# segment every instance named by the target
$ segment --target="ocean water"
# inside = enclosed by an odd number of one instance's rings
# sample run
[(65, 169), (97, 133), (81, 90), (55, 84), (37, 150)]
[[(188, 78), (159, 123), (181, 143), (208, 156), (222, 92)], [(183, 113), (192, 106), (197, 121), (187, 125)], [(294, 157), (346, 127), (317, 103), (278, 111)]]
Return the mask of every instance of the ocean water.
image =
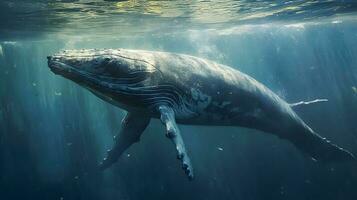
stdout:
[(194, 181), (189, 181), (182, 171), (171, 143), (165, 136), (165, 129), (158, 120), (152, 120), (140, 140), (123, 154), (116, 164), (104, 172), (97, 172), (96, 167), (113, 143), (112, 137), (117, 134), (125, 111), (104, 102), (76, 84), (52, 73), (47, 66), (46, 56), (64, 49), (93, 48), (122, 48), (164, 51), (188, 54), (208, 59), (231, 66), (250, 75), (267, 86), (289, 103), (325, 97), (329, 102), (311, 105), (296, 110), (297, 114), (321, 135), (357, 155), (357, 4), (352, 1), (270, 1), (266, 0), (214, 1), (170, 1), (34, 0), (1, 0), (0, 5), (0, 199), (55, 199), (59, 200), (76, 199), (132, 200), (141, 199), (189, 199), (300, 200), (304, 199), (345, 200), (357, 200), (357, 162), (333, 163), (322, 165), (306, 157), (289, 142), (259, 131), (238, 127), (179, 126), (191, 158), (195, 173)]

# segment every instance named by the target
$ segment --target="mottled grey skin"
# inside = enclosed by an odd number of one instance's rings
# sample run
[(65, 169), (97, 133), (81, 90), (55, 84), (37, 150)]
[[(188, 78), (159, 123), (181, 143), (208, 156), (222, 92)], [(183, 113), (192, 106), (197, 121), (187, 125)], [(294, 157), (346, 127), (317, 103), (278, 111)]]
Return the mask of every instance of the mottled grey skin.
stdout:
[(123, 128), (112, 150), (108, 152), (108, 157), (102, 162), (102, 168), (106, 168), (116, 161), (122, 152), (133, 143), (139, 140), (141, 134), (149, 122), (151, 118), (160, 118), (167, 130), (167, 136), (171, 138), (177, 149), (178, 157), (182, 162), (183, 167), (189, 178), (193, 178), (193, 170), (176, 123), (185, 124), (215, 126), (239, 126), (251, 128), (274, 134), (290, 141), (303, 151), (317, 160), (325, 161), (346, 160), (351, 160), (355, 157), (347, 151), (331, 143), (317, 134), (302, 121), (291, 108), (291, 106), (266, 87), (249, 76), (227, 66), (203, 59), (187, 55), (159, 52), (118, 49), (96, 50), (70, 50), (48, 57), (48, 64), (52, 71), (73, 81), (88, 89), (104, 100), (129, 112), (123, 123)]

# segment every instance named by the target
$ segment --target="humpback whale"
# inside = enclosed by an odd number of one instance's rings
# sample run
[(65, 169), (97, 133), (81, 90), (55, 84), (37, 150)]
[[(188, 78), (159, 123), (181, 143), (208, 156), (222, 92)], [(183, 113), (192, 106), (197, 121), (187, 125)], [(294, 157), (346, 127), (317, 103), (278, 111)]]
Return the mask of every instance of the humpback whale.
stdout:
[(290, 104), (286, 102), (268, 88), (251, 77), (228, 66), (204, 59), (187, 55), (163, 52), (121, 49), (83, 49), (81, 50), (66, 50), (47, 57), (49, 67), (54, 73), (62, 76), (80, 85), (105, 101), (128, 112), (121, 123), (121, 129), (115, 138), (113, 146), (99, 166), (102, 169), (106, 169), (116, 162), (122, 153), (134, 143), (138, 142), (142, 133), (152, 118), (160, 119), (166, 130), (166, 135), (173, 143), (177, 152), (177, 157), (181, 162), (183, 168), (189, 179), (194, 177), (192, 164), (179, 129), (178, 124), (214, 126), (239, 126), (254, 129), (273, 134), (281, 138), (289, 141), (305, 154), (318, 161), (325, 162), (333, 162), (355, 160), (354, 154), (332, 143), (315, 132), (295, 113), (292, 107), (326, 100), (320, 100)]

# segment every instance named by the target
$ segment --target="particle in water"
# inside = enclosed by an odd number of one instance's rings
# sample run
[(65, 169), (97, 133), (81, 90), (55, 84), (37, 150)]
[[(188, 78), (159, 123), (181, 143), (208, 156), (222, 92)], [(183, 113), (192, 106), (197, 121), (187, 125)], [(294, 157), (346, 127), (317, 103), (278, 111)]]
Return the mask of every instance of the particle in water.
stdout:
[(331, 22), (334, 24), (338, 24), (343, 22), (340, 20), (335, 20)]
[(3, 49), (1, 45), (0, 46), (0, 56), (3, 56)]

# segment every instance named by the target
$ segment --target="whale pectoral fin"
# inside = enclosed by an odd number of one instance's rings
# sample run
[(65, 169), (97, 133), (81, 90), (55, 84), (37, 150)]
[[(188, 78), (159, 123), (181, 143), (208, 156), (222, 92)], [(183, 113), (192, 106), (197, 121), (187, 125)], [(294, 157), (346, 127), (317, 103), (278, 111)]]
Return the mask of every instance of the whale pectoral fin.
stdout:
[(118, 160), (118, 159), (123, 152), (127, 149), (134, 143), (139, 141), (140, 137), (144, 130), (146, 128), (150, 121), (150, 117), (149, 116), (145, 116), (141, 113), (127, 113), (127, 114), (122, 121), (121, 125), (121, 129), (117, 136), (114, 137), (114, 144), (112, 149), (108, 150), (106, 158), (104, 158), (99, 167), (103, 170), (109, 167)]
[(171, 139), (175, 146), (177, 151), (177, 157), (182, 163), (182, 167), (184, 170), (189, 179), (192, 180), (194, 175), (193, 174), (193, 168), (190, 159), (188, 155), (179, 129), (176, 123), (175, 118), (175, 114), (172, 108), (171, 108), (167, 106), (159, 106), (159, 109), (158, 109), (161, 114), (160, 120), (166, 127), (166, 136)]

